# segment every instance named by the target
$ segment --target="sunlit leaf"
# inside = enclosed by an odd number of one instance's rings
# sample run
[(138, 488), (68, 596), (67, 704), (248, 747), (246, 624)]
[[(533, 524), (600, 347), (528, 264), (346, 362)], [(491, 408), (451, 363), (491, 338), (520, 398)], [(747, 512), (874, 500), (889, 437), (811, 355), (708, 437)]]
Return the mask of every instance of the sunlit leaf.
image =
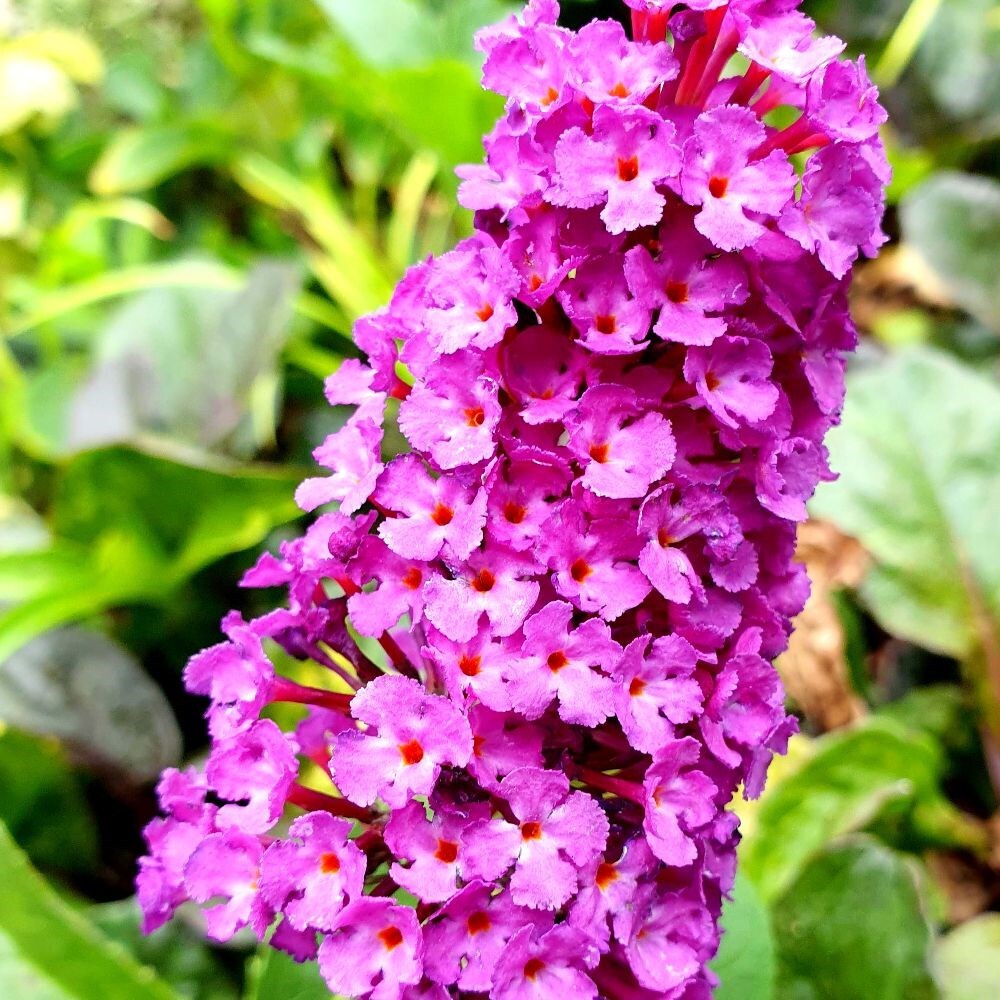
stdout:
[(809, 860), (834, 838), (864, 828), (891, 803), (915, 805), (919, 802), (943, 804), (938, 787), (943, 764), (934, 741), (883, 721), (852, 730), (833, 733), (814, 742), (812, 756), (791, 775), (768, 790), (755, 813), (753, 831), (743, 844), (741, 855), (743, 870), (768, 903), (780, 895)]
[(944, 1000), (980, 1000), (1000, 996), (1000, 914), (990, 913), (971, 920), (957, 927), (941, 939), (936, 950), (936, 958)]
[(0, 825), (0, 963), (0, 995), (22, 1000), (176, 1000), (176, 994), (151, 971), (132, 960), (123, 949), (111, 943), (78, 912), (62, 900), (31, 867), (4, 827)]

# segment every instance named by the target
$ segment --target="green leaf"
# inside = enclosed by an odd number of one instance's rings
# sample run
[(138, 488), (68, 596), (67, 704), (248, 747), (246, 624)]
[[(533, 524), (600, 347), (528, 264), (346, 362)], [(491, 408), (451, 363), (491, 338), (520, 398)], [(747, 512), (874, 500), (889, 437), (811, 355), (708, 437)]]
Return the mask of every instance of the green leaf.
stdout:
[(1000, 914), (992, 913), (983, 915), (959, 926), (939, 941), (936, 956), (944, 1000), (980, 1000), (1000, 996)]
[(813, 512), (836, 523), (842, 530), (860, 540), (876, 561), (861, 592), (878, 621), (889, 633), (961, 660), (996, 642), (994, 632), (1000, 611), (1000, 537), (995, 528), (1000, 505), (1000, 392), (994, 383), (938, 353), (922, 349), (903, 352), (876, 367), (859, 371), (851, 377), (843, 424), (830, 434), (831, 465), (840, 473), (839, 481), (821, 487), (812, 505)]
[(331, 995), (324, 983), (315, 962), (297, 963), (286, 954), (265, 945), (248, 964), (247, 987), (244, 1000), (330, 1000)]
[(192, 165), (215, 162), (226, 156), (233, 140), (214, 126), (195, 123), (180, 123), (172, 125), (126, 129), (119, 131), (93, 168), (89, 180), (91, 190), (98, 195), (112, 195), (144, 191)]
[[(383, 68), (424, 63), (435, 55), (438, 47), (433, 22), (421, 4), (415, 0), (373, 0), (373, 2), (357, 3), (352, 0), (317, 0), (318, 5), (362, 57), (374, 66)], [(391, 25), (391, 30), (386, 30), (386, 25)]]
[(251, 548), (261, 542), (272, 529), (299, 517), (293, 490), (301, 475), (295, 470), (242, 465), (183, 452), (159, 453), (122, 448), (107, 448), (77, 455), (61, 472), (51, 516), (56, 542), (44, 553), (0, 555), (0, 592), (17, 586), (17, 573), (27, 559), (35, 568), (35, 578), (24, 601), (0, 613), (0, 663), (34, 637), (57, 626), (85, 619), (113, 606), (163, 600), (192, 575), (223, 556)]
[(170, 571), (166, 586), (176, 584), (223, 555), (244, 550), (260, 542), (271, 529), (300, 515), (292, 494), (301, 476), (296, 469), (255, 466), (208, 459), (178, 452), (176, 456), (124, 448), (107, 448), (80, 454), (66, 468), (56, 490), (53, 521), (57, 536), (86, 545), (106, 536), (108, 524), (133, 537), (144, 537), (151, 550), (161, 553)]
[(774, 948), (768, 913), (752, 883), (743, 874), (738, 874), (733, 899), (725, 903), (722, 919), (724, 932), (720, 952), (711, 966), (721, 981), (714, 994), (714, 1000), (773, 1000), (775, 983)]
[[(462, 60), (478, 69), (482, 59), (473, 46), (474, 33), (484, 25), (499, 21), (514, 8), (514, 4), (491, 0), (465, 0), (461, 3), (447, 3), (434, 10), (419, 0), (369, 0), (365, 4), (351, 0), (317, 0), (318, 5), (360, 56), (374, 67), (389, 69), (420, 66), (441, 57)], [(392, 30), (385, 30), (385, 25), (392, 25)]]
[(996, 0), (949, 0), (942, 2), (915, 58), (916, 68), (939, 104), (953, 117), (962, 119), (984, 116), (984, 130), (992, 125), (989, 119), (1000, 105), (1000, 19), (996, 18)]
[(177, 1000), (176, 995), (149, 969), (141, 966), (103, 936), (76, 910), (62, 900), (31, 867), (4, 827), (0, 826), (0, 951), (0, 995), (22, 1000)]
[(814, 741), (812, 756), (793, 774), (766, 792), (756, 813), (753, 833), (744, 842), (741, 853), (742, 868), (768, 904), (781, 894), (815, 854), (836, 837), (865, 828), (891, 803), (942, 802), (937, 786), (942, 766), (940, 754), (933, 741), (884, 722), (873, 722), (861, 728), (834, 733)]
[[(36, 865), (69, 871), (87, 870), (97, 859), (97, 841), (93, 819), (77, 779), (57, 744), (0, 725), (0, 812), (0, 819)], [(52, 816), (59, 816), (59, 822), (52, 822)]]
[(778, 964), (777, 1000), (933, 1000), (940, 996), (929, 969), (931, 934), (921, 897), (919, 872), (914, 863), (867, 838), (857, 838), (832, 847), (814, 859), (772, 908)]
[(58, 739), (84, 761), (115, 770), (138, 783), (151, 781), (166, 767), (176, 764), (181, 756), (181, 735), (169, 702), (127, 650), (99, 634), (78, 628), (51, 631), (27, 644), (0, 665), (0, 720), (28, 731)]
[[(12, 317), (4, 332), (11, 337), (22, 335), (46, 323), (61, 319), (79, 309), (153, 288), (205, 288), (234, 292), (244, 287), (247, 278), (239, 270), (209, 260), (178, 260), (110, 271), (76, 285), (50, 292), (20, 303), (20, 312)], [(325, 299), (303, 293), (295, 300), (296, 313), (338, 331), (343, 331), (347, 325), (343, 316)]]
[(958, 305), (995, 330), (1000, 330), (1000, 286), (996, 274), (997, 263), (1000, 259), (1000, 183), (991, 178), (943, 171), (910, 192), (901, 203), (901, 221), (904, 240), (913, 246), (940, 278)]
[(206, 941), (201, 931), (178, 918), (147, 936), (140, 929), (140, 908), (133, 898), (90, 907), (87, 912), (89, 917), (106, 936), (122, 946), (140, 962), (156, 970), (159, 976), (187, 1000), (237, 1000), (238, 992), (229, 974)]

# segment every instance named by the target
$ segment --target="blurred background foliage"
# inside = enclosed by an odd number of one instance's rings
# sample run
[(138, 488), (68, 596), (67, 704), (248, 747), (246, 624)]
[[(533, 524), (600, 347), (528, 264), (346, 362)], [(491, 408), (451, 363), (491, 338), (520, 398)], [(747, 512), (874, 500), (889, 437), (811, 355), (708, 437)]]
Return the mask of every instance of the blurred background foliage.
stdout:
[[(343, 416), (324, 405), (321, 380), (351, 353), (351, 320), (384, 302), (405, 266), (468, 233), (471, 219), (454, 206), (455, 164), (480, 158), (480, 137), (498, 114), (497, 99), (480, 91), (471, 33), (513, 6), (491, 0), (0, 0), (0, 995), (18, 1000), (309, 1000), (326, 996), (313, 972), (275, 956), (205, 946), (195, 913), (143, 941), (129, 893), (143, 825), (155, 811), (151, 785), (159, 769), (203, 751), (202, 705), (182, 694), (179, 673), (188, 655), (215, 640), (218, 620), (230, 605), (253, 611), (234, 583), (259, 552), (296, 530), (292, 486), (307, 473), (310, 451)], [(746, 831), (741, 878), (719, 967), (721, 1000), (982, 1000), (1000, 995), (1000, 397), (1000, 9), (993, 0), (812, 0), (809, 12), (867, 57), (893, 115), (886, 136), (895, 171), (888, 225), (894, 241), (878, 261), (860, 267), (853, 300), (864, 346), (853, 367), (847, 414), (830, 445), (841, 480), (821, 490), (800, 541), (815, 592), (781, 668), (803, 728), (760, 803), (740, 807)], [(619, 12), (615, 2), (564, 2), (567, 24)]]

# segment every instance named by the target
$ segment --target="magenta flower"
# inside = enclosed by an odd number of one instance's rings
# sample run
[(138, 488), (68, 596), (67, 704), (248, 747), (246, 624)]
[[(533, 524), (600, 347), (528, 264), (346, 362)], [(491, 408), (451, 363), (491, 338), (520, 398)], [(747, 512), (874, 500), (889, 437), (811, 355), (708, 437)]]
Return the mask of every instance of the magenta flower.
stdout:
[(626, 649), (616, 668), (615, 710), (624, 732), (633, 746), (646, 753), (654, 754), (673, 740), (676, 727), (689, 722), (700, 714), (704, 700), (704, 693), (694, 673), (698, 660), (698, 651), (679, 635), (664, 636), (655, 640), (650, 649), (650, 636), (637, 637)]
[(201, 903), (215, 902), (205, 912), (208, 935), (216, 940), (227, 941), (239, 930), (250, 925), (261, 935), (269, 922), (258, 893), (257, 882), (259, 877), (262, 848), (257, 838), (234, 829), (221, 833), (210, 834), (195, 849), (184, 868), (184, 883), (190, 898)]
[(579, 870), (603, 850), (608, 834), (608, 820), (593, 798), (581, 792), (571, 792), (568, 779), (561, 773), (522, 767), (501, 781), (499, 792), (508, 803), (516, 824), (501, 818), (485, 820), (473, 825), (468, 832), (467, 862), (471, 875), (491, 880), (497, 879), (514, 865), (510, 883), (513, 902), (536, 909), (549, 909), (563, 905), (577, 889)]
[(685, 224), (661, 234), (661, 250), (655, 260), (645, 247), (636, 247), (626, 255), (625, 271), (631, 291), (647, 308), (659, 310), (653, 331), (664, 340), (689, 345), (709, 345), (726, 331), (728, 325), (721, 315), (729, 306), (742, 304), (748, 296), (746, 273), (737, 260), (731, 257), (718, 257), (714, 247), (681, 218)]
[[(560, 1000), (572, 998), (711, 1000), (722, 902), (733, 890), (739, 822), (728, 806), (735, 794), (760, 795), (770, 761), (795, 731), (775, 667), (809, 587), (794, 557), (797, 525), (818, 482), (832, 476), (822, 439), (841, 414), (846, 358), (857, 342), (847, 301), (853, 262), (878, 250), (889, 168), (877, 132), (885, 118), (863, 63), (840, 61), (841, 41), (820, 37), (793, 0), (628, 0), (622, 21), (595, 21), (576, 33), (560, 26), (557, 0), (531, 0), (520, 13), (479, 34), (486, 84), (506, 98), (504, 116), (486, 139), (484, 163), (460, 168), (460, 201), (475, 213), (475, 234), (450, 252), (409, 269), (386, 307), (356, 322), (354, 340), (365, 360), (345, 360), (324, 387), (342, 423), (314, 455), (328, 473), (302, 483), (296, 499), (307, 512), (334, 504), (244, 575), (242, 586), (285, 590), (284, 606), (249, 621), (234, 613), (222, 622), (226, 641), (192, 657), (184, 676), (190, 691), (206, 698), (212, 745), (204, 771), (165, 772), (136, 885), (148, 932), (190, 900), (205, 904), (210, 935), (251, 934), (301, 961), (317, 961), (331, 992), (360, 1000)], [(269, 707), (299, 706), (293, 733), (282, 731)], [(307, 664), (292, 681), (283, 668), (290, 659)]]
[(289, 923), (298, 930), (330, 931), (347, 902), (362, 897), (366, 866), (365, 855), (348, 838), (352, 823), (321, 811), (299, 816), (289, 829), (289, 839), (277, 841), (266, 850), (261, 863), (259, 880), (261, 896), (274, 911), (284, 913)]
[(489, 808), (483, 804), (474, 804), (466, 810), (446, 807), (438, 809), (429, 819), (422, 804), (410, 801), (402, 810), (395, 812), (386, 827), (385, 842), (395, 856), (409, 863), (405, 866), (396, 862), (389, 871), (396, 883), (424, 901), (438, 903), (451, 899), (457, 892), (460, 879), (465, 872), (466, 833), (471, 825), (489, 816)]
[(552, 602), (525, 621), (519, 659), (510, 668), (510, 700), (513, 708), (531, 720), (540, 718), (555, 697), (559, 701), (558, 715), (567, 722), (594, 727), (612, 714), (612, 682), (608, 675), (621, 655), (621, 648), (611, 637), (611, 631), (603, 621), (591, 618), (575, 629), (571, 629), (574, 608), (566, 602)]
[(552, 917), (548, 914), (513, 904), (509, 891), (493, 896), (489, 884), (480, 880), (474, 880), (462, 890), (453, 894), (424, 932), (426, 947), (425, 966), (429, 975), (439, 983), (472, 992), (486, 992), (490, 990), (499, 958), (513, 935), (524, 928), (535, 928), (543, 932), (552, 926)]
[(402, 987), (418, 983), (421, 979), (423, 945), (420, 927), (414, 911), (386, 899), (362, 898), (340, 912), (330, 935), (324, 938), (319, 949), (319, 967), (330, 989), (353, 997), (370, 997), (374, 1000), (398, 1000)]
[(766, 230), (764, 219), (780, 215), (793, 193), (796, 178), (794, 170), (785, 155), (777, 150), (760, 160), (751, 159), (767, 138), (765, 127), (751, 110), (736, 106), (723, 106), (704, 113), (695, 122), (692, 136), (685, 145), (680, 187), (681, 196), (688, 204), (702, 207), (695, 218), (695, 227), (718, 248), (725, 251), (740, 250), (757, 242)]
[(677, 450), (668, 420), (659, 414), (643, 412), (634, 393), (611, 385), (600, 385), (588, 390), (567, 422), (569, 433), (568, 447), (584, 466), (582, 485), (598, 496), (616, 499), (640, 498), (644, 496), (652, 483), (661, 479), (671, 466)]
[(425, 561), (435, 559), (446, 545), (450, 553), (461, 559), (467, 558), (471, 552), (481, 544), (486, 516), (486, 493), (482, 490), (474, 492), (452, 476), (431, 477), (425, 465), (412, 455), (404, 455), (391, 462), (380, 478), (374, 493), (374, 499), (397, 516), (384, 520), (377, 531), (392, 551), (405, 558)]
[(671, 742), (659, 748), (645, 777), (645, 816), (644, 827), (650, 848), (656, 856), (668, 865), (680, 867), (690, 864), (697, 858), (697, 834), (715, 820), (717, 808), (714, 801), (719, 790), (708, 775), (698, 768), (702, 753), (698, 740), (686, 738)]
[(357, 694), (351, 704), (352, 715), (371, 729), (367, 734), (351, 729), (338, 734), (331, 763), (332, 774), (342, 793), (359, 805), (367, 806), (379, 798), (395, 808), (403, 807), (414, 795), (427, 795), (433, 790), (443, 764), (466, 765), (471, 752), (471, 733), (465, 717), (448, 699), (427, 694), (417, 682), (397, 675), (379, 678)]
[(572, 997), (581, 1000), (596, 1000), (598, 993), (596, 986), (584, 969), (597, 963), (596, 949), (590, 946), (582, 933), (570, 927), (560, 926), (539, 935), (533, 927), (525, 926), (509, 942), (497, 965), (490, 997), (494, 1000), (537, 1000), (542, 997)]
[(656, 224), (661, 218), (666, 199), (656, 188), (679, 173), (680, 157), (672, 142), (674, 127), (640, 105), (621, 110), (605, 106), (595, 112), (593, 133), (589, 134), (581, 128), (573, 128), (562, 136), (555, 148), (555, 183), (547, 197), (554, 204), (577, 209), (603, 205), (602, 217), (610, 233), (616, 234)]

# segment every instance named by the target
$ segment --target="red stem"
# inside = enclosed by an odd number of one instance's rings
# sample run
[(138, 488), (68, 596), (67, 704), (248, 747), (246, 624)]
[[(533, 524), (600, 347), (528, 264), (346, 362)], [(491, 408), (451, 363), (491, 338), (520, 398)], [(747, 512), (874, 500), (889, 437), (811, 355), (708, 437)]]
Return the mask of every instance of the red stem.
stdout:
[(652, 43), (663, 43), (666, 38), (671, 10), (653, 13), (643, 12), (632, 10), (632, 31), (634, 40)]
[(692, 45), (682, 74), (679, 81), (674, 99), (677, 104), (693, 104), (695, 96), (715, 49), (727, 10), (725, 7), (705, 12), (705, 34), (699, 38)]
[(372, 822), (373, 816), (370, 810), (356, 805), (348, 800), (319, 792), (296, 783), (292, 785), (287, 798), (288, 803), (306, 811), (325, 811), (337, 816), (354, 819), (365, 822)]
[(729, 103), (736, 104), (748, 104), (757, 93), (762, 85), (770, 78), (772, 72), (755, 63), (749, 67), (744, 76), (737, 85), (729, 99)]
[(347, 714), (353, 696), (348, 694), (328, 691), (322, 689), (304, 686), (283, 677), (276, 677), (272, 689), (272, 701), (315, 706), (321, 707)]

